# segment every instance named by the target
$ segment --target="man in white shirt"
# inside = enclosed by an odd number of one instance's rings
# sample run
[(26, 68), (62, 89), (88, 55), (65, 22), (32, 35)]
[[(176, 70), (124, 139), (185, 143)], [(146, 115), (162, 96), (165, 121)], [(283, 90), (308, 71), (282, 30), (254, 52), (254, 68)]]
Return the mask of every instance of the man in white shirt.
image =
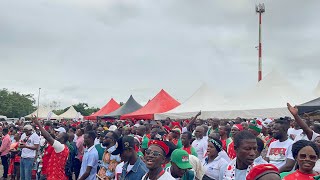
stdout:
[(285, 118), (282, 118), (274, 120), (274, 123), (272, 131), (273, 133), (273, 137), (278, 140), (273, 142), (269, 146), (267, 154), (267, 161), (271, 164), (275, 165), (279, 170), (280, 174), (282, 172), (287, 172), (291, 171), (295, 164), (295, 163), (294, 159), (292, 155), (292, 146), (293, 142), (289, 137), (288, 139), (287, 131), (290, 125), (289, 120), (290, 119)]
[(204, 128), (201, 126), (197, 126), (195, 130), (196, 141), (195, 139), (194, 142), (193, 140), (192, 147), (194, 147), (198, 155), (199, 160), (202, 161), (207, 151), (208, 143), (206, 139), (204, 137)]
[(39, 148), (40, 138), (37, 134), (37, 133), (33, 131), (33, 129), (31, 125), (25, 125), (23, 129), (24, 134), (22, 134), (20, 141), (19, 147), (22, 149), (21, 152), (20, 171), (20, 175), (21, 179), (26, 180), (31, 180), (33, 165), (38, 148)]
[(299, 135), (303, 132), (303, 131), (297, 123), (298, 122), (294, 122), (293, 125), (294, 127), (293, 128), (289, 128), (288, 131), (288, 133), (287, 133), (289, 137), (293, 140)]

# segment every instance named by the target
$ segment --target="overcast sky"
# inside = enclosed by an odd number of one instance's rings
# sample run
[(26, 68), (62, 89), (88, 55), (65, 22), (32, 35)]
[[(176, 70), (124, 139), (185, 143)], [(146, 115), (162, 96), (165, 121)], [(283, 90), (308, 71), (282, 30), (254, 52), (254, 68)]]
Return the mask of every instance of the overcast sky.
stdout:
[[(92, 106), (102, 107), (112, 96), (117, 101), (126, 101), (131, 93), (139, 103), (144, 104), (163, 88), (182, 103), (204, 82), (215, 88), (219, 92), (227, 96), (244, 92), (257, 83), (257, 51), (255, 47), (258, 43), (258, 17), (253, 6), (260, 1), (246, 0), (229, 1), (217, 0), (78, 0), (1, 0), (0, 5), (0, 87), (25, 93), (37, 94), (38, 88), (42, 87), (41, 103), (47, 103), (54, 100), (60, 102), (62, 107), (81, 102), (87, 102)], [(263, 17), (263, 76), (275, 69), (280, 72), (303, 93), (311, 93), (320, 79), (320, 21), (319, 0), (302, 1), (298, 0), (265, 0), (266, 11)]]

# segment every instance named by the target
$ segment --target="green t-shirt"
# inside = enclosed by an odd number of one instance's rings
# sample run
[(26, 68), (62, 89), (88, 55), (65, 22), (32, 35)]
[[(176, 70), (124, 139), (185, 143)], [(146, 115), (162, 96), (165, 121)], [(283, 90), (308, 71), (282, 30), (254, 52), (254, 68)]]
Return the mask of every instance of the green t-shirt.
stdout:
[(181, 180), (194, 180), (195, 178), (195, 172), (192, 170), (187, 170), (187, 172), (182, 176)]
[(147, 149), (148, 148), (149, 138), (146, 136), (144, 136), (142, 141), (142, 145), (141, 148), (143, 149)]
[(102, 144), (99, 144), (95, 145), (96, 150), (98, 151), (99, 159), (100, 160), (102, 160), (104, 152), (106, 148), (104, 148), (100, 145)]
[(177, 148), (178, 149), (179, 149), (183, 147), (181, 139), (179, 139), (177, 145), (176, 144)]

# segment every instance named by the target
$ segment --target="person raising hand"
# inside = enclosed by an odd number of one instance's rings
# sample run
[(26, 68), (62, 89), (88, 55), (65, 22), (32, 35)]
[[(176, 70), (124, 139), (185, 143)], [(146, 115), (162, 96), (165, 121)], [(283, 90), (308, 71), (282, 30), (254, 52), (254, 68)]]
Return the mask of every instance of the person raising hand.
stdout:
[(296, 142), (300, 140), (307, 140), (314, 141), (314, 139), (320, 134), (315, 133), (307, 124), (306, 122), (302, 120), (298, 113), (298, 108), (295, 106), (293, 106), (289, 103), (287, 103), (287, 107), (290, 112), (294, 118), (296, 122), (301, 128), (303, 131), (303, 133), (295, 137), (294, 142)]

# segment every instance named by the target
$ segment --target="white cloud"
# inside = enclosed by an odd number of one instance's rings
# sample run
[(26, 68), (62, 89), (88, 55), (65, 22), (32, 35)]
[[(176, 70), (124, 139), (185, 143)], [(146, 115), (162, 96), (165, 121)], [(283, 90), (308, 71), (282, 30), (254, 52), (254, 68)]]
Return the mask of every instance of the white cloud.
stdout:
[[(0, 77), (0, 87), (7, 88), (23, 92), (37, 94), (38, 86), (43, 88), (43, 101), (59, 100), (63, 106), (67, 106), (77, 101), (87, 102), (91, 105), (100, 106), (112, 97), (119, 101), (125, 101), (131, 93), (139, 102), (148, 102), (162, 87), (181, 101), (187, 99), (204, 81), (215, 87), (222, 93), (230, 94), (243, 92), (257, 82), (257, 51), (253, 48), (257, 45), (258, 31), (257, 16), (254, 11), (254, 1), (244, 0), (235, 2), (206, 0), (201, 1), (185, 0), (133, 0), (110, 0), (106, 1), (98, 0), (44, 1), (36, 0), (26, 1), (0, 1), (0, 65), (3, 76)], [(316, 19), (320, 15), (317, 9), (319, 1), (314, 0), (306, 2), (284, 0), (286, 1), (266, 1), (266, 12), (263, 16), (263, 69), (264, 75), (275, 67), (282, 72), (305, 93), (311, 93), (320, 76), (318, 59), (320, 55), (318, 49), (320, 22)]]

